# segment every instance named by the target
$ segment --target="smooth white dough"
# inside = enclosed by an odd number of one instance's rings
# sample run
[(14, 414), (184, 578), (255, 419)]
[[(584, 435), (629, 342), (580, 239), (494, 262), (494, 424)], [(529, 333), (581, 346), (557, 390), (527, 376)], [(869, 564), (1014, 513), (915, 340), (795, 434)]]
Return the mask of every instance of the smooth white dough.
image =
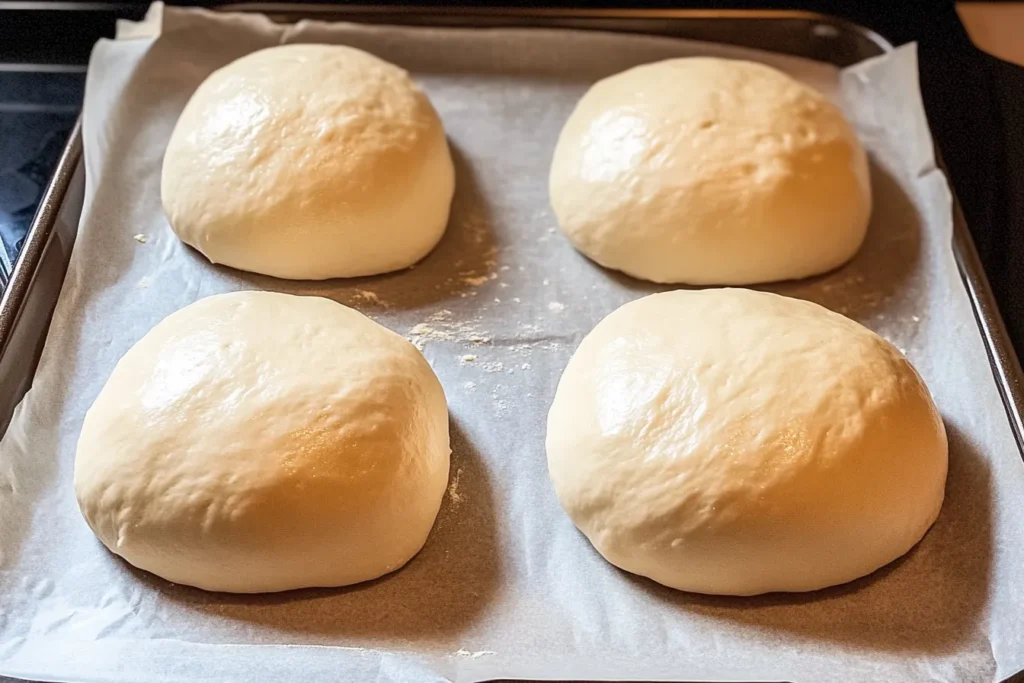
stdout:
[(317, 279), (371, 275), (409, 267), (431, 251), (444, 234), (454, 190), (454, 170), (442, 124), (429, 100), (404, 70), (359, 50), (342, 46), (298, 44), (269, 48), (244, 56), (210, 75), (193, 94), (175, 126), (164, 157), (161, 190), (164, 208), (175, 234), (213, 262), (282, 278)]
[(626, 304), (602, 320), (582, 342), (562, 375), (548, 418), (547, 449), (549, 472), (559, 501), (579, 529), (611, 564), (677, 589), (712, 594), (748, 595), (777, 591), (808, 591), (846, 582), (872, 572), (907, 552), (934, 522), (942, 505), (947, 468), (947, 442), (943, 423), (921, 378), (896, 348), (856, 322), (805, 301), (741, 289), (659, 293)]
[(84, 518), (103, 544), (130, 563), (174, 582), (216, 591), (250, 593), (345, 585), (372, 579), (401, 567), (421, 549), (435, 520), (447, 483), (449, 464), (448, 412), (442, 387), (426, 360), (408, 341), (357, 312), (327, 299), (262, 292), (240, 292), (204, 298), (166, 317), (124, 355), (86, 415), (75, 460), (75, 490)]
[(550, 199), (561, 229), (577, 249), (601, 265), (653, 282), (736, 285), (806, 277), (833, 269), (851, 258), (863, 242), (872, 207), (866, 153), (841, 112), (820, 93), (769, 67), (757, 63), (710, 58), (682, 58), (640, 66), (599, 81), (584, 95), (567, 121), (558, 140), (550, 172)]

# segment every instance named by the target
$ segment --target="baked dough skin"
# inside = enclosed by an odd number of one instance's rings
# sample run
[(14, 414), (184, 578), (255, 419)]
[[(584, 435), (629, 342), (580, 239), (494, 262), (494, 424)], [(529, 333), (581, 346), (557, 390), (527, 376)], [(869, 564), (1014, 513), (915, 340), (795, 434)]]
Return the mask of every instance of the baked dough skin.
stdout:
[(741, 289), (659, 293), (624, 305), (600, 322), (579, 346), (561, 378), (548, 418), (547, 449), (549, 472), (559, 501), (576, 525), (611, 564), (674, 588), (709, 594), (748, 595), (777, 591), (811, 591), (864, 576), (902, 555), (920, 540), (940, 512), (947, 470), (947, 442), (943, 424), (925, 385), (907, 360), (889, 343), (855, 322), (809, 302)]
[(430, 252), (444, 234), (454, 189), (454, 171), (442, 124), (429, 100), (404, 70), (359, 50), (341, 46), (301, 44), (268, 48), (243, 57), (210, 75), (193, 94), (177, 122), (164, 156), (161, 191), (164, 208), (175, 234), (213, 262), (282, 278), (310, 280), (371, 275), (409, 267)]
[(75, 491), (85, 520), (105, 546), (132, 564), (171, 581), (214, 591), (250, 593), (353, 584), (397, 570), (421, 549), (435, 520), (447, 482), (450, 454), (445, 393), (427, 362), (409, 342), (355, 311), (327, 299), (261, 292), (240, 292), (204, 298), (166, 317), (123, 356), (84, 419), (75, 462)]
[(749, 62), (709, 58), (683, 58), (640, 66), (597, 82), (580, 101), (563, 128), (556, 147), (550, 173), (550, 199), (561, 229), (577, 249), (600, 264), (642, 279), (665, 283), (738, 285), (806, 277), (833, 269), (853, 257), (864, 239), (872, 207), (866, 153), (840, 111), (818, 92), (767, 66)]

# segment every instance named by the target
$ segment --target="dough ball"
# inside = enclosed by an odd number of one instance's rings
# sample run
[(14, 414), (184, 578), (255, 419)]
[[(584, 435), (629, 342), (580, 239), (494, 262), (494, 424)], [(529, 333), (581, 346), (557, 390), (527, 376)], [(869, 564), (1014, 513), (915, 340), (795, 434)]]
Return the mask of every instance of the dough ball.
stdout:
[(408, 267), (431, 251), (445, 231), (454, 187), (454, 171), (442, 124), (426, 95), (416, 86), (405, 71), (357, 49), (339, 46), (300, 44), (265, 49), (248, 55), (211, 74), (190, 98), (175, 127), (164, 157), (161, 191), (164, 208), (175, 234), (215, 263), (283, 278), (318, 279), (372, 275)]
[(611, 564), (674, 588), (710, 594), (748, 595), (777, 591), (808, 591), (846, 582), (869, 573), (907, 552), (935, 521), (943, 500), (947, 466), (947, 443), (943, 423), (920, 376), (893, 346), (861, 325), (812, 303), (755, 291), (723, 289), (661, 293), (626, 304), (605, 318), (581, 343), (561, 378), (548, 418), (547, 447), (549, 471), (557, 497), (572, 520)]
[(204, 298), (166, 317), (123, 356), (84, 419), (75, 464), (75, 491), (85, 519), (103, 544), (132, 564), (172, 581), (209, 590), (250, 593), (345, 585), (375, 578), (400, 568), (422, 548), (435, 519), (447, 484), (450, 451), (445, 393), (429, 365), (411, 343), (355, 311), (327, 299), (260, 292), (241, 292)]
[(833, 269), (854, 256), (865, 236), (871, 205), (867, 158), (854, 132), (839, 110), (818, 92), (769, 67), (751, 62), (689, 57), (640, 66), (598, 82), (584, 96), (567, 121), (557, 144), (550, 174), (550, 199), (561, 228), (576, 248), (601, 265), (656, 283), (745, 284), (806, 277)]

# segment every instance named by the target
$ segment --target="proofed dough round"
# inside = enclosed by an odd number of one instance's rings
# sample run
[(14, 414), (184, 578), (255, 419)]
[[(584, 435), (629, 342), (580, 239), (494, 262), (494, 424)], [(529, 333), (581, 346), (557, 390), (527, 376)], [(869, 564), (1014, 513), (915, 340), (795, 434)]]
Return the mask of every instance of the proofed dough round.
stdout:
[(166, 317), (123, 356), (84, 419), (75, 462), (75, 490), (84, 517), (104, 545), (134, 565), (175, 582), (210, 590), (249, 593), (319, 586), (339, 586), (372, 579), (399, 568), (421, 549), (435, 520), (447, 482), (449, 462), (448, 418), (444, 391), (426, 360), (408, 341), (353, 310), (327, 299), (260, 292), (241, 292), (204, 298)]
[(445, 230), (454, 188), (454, 170), (442, 125), (431, 103), (404, 70), (357, 49), (340, 46), (301, 44), (270, 48), (247, 55), (213, 73), (196, 90), (177, 122), (164, 157), (161, 191), (164, 208), (175, 234), (215, 263), (283, 278), (318, 279), (371, 275), (408, 267), (432, 250)]
[(627, 304), (609, 315), (583, 340), (562, 376), (548, 417), (547, 448), (549, 471), (557, 497), (571, 518), (609, 563), (675, 588), (703, 593), (745, 595), (776, 591), (808, 591), (846, 582), (869, 573), (907, 552), (925, 533), (940, 512), (947, 469), (947, 443), (943, 423), (921, 378), (894, 346), (853, 321), (809, 302), (741, 289), (659, 293)]
[(864, 239), (872, 205), (866, 154), (841, 112), (818, 92), (763, 64), (710, 58), (686, 58), (640, 66), (597, 82), (583, 97), (564, 126), (556, 148), (550, 174), (550, 199), (560, 227), (577, 249), (600, 264), (657, 283), (744, 284), (805, 277), (833, 269), (852, 257)]

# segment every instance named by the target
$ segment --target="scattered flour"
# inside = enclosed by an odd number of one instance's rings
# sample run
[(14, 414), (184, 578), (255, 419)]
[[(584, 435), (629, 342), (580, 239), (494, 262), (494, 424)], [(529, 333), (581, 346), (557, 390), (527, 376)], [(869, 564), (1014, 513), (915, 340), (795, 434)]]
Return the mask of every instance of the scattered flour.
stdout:
[(565, 306), (562, 302), (552, 301), (548, 303), (548, 309), (553, 312), (560, 312), (564, 310)]
[(459, 505), (464, 499), (464, 495), (459, 492), (459, 485), (461, 476), (463, 471), (462, 468), (458, 468), (451, 477), (451, 481), (448, 489), (448, 493), (453, 505)]
[(496, 652), (488, 650), (474, 651), (472, 652), (464, 649), (460, 649), (455, 651), (452, 656), (463, 657), (473, 659), (477, 659), (484, 656), (495, 655)]
[(442, 309), (430, 315), (424, 322), (418, 323), (408, 330), (406, 337), (422, 350), (428, 342), (433, 341), (480, 344), (488, 344), (492, 341), (490, 336), (479, 330), (478, 319), (456, 320), (452, 312), (447, 309)]
[(504, 416), (509, 412), (510, 406), (509, 402), (499, 396), (497, 390), (491, 393), (492, 403), (496, 416)]
[(377, 293), (369, 290), (355, 289), (351, 295), (351, 299), (354, 300), (380, 305), (386, 305), (380, 298)]

